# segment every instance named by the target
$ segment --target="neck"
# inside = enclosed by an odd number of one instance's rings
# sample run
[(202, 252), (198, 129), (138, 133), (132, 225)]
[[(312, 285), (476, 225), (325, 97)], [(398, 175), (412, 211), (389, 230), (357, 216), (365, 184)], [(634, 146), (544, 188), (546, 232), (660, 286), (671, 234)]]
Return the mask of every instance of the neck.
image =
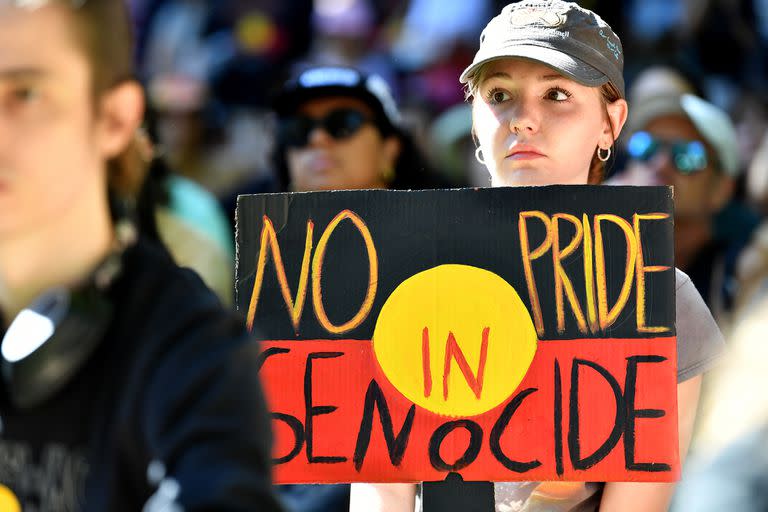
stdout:
[(57, 286), (72, 286), (87, 276), (109, 252), (114, 238), (106, 194), (102, 194), (92, 201), (75, 201), (74, 206), (44, 225), (3, 237), (0, 241), (0, 309), (8, 322), (45, 290)]

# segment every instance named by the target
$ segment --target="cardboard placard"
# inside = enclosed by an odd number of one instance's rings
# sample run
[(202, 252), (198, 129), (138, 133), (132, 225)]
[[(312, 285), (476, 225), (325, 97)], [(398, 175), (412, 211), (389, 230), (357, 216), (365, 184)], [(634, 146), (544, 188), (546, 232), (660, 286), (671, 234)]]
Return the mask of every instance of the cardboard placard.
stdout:
[(237, 213), (237, 304), (263, 345), (261, 373), (273, 418), (275, 478), (278, 483), (399, 482), (442, 480), (451, 471), (468, 480), (674, 481), (679, 475), (677, 440), (675, 299), (671, 189), (663, 187), (554, 186), (433, 191), (350, 191), (240, 196)]

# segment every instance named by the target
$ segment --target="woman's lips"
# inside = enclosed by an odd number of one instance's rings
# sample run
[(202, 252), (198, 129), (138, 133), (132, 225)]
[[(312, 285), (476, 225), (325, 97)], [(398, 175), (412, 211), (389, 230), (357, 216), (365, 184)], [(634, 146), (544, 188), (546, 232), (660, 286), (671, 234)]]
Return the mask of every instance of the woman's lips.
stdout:
[(333, 167), (334, 163), (332, 159), (326, 156), (315, 156), (308, 161), (307, 165), (310, 171), (316, 173), (322, 173), (327, 171)]
[(530, 160), (540, 158), (544, 156), (540, 153), (532, 152), (517, 152), (510, 155), (506, 158), (517, 161), (524, 160)]
[(540, 158), (545, 155), (535, 147), (522, 144), (518, 144), (511, 148), (507, 156), (508, 159), (515, 160), (530, 160)]

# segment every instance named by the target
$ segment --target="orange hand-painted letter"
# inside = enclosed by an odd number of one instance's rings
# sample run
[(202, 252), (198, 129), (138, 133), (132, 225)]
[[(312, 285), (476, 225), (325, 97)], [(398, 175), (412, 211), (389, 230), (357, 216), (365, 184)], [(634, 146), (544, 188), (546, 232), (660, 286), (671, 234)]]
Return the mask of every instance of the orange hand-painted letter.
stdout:
[(295, 302), (292, 297), (288, 283), (279, 245), (274, 227), (270, 219), (265, 215), (263, 219), (259, 252), (254, 285), (247, 315), (247, 327), (250, 332), (252, 330), (263, 282), (268, 252), (272, 254), (276, 272), (282, 295), (289, 313), (294, 330), (298, 331), (307, 289), (309, 270), (309, 264), (313, 241), (313, 220), (307, 220), (307, 231), (303, 258)]
[[(363, 220), (356, 214), (349, 210), (343, 210), (329, 223), (319, 241), (312, 264), (313, 302), (316, 316), (320, 324), (329, 332), (337, 334), (349, 331), (360, 325), (371, 311), (375, 297), (378, 283), (378, 263), (376, 249), (369, 230)], [(352, 319), (341, 325), (334, 325), (329, 319), (325, 311), (322, 300), (321, 278), (323, 262), (327, 245), (331, 235), (340, 222), (346, 219), (351, 220), (362, 236), (366, 247), (369, 259), (369, 280), (366, 295), (358, 312)]]
[[(468, 363), (452, 332), (449, 332), (446, 344), (445, 355), (443, 379), (443, 396), (444, 400), (448, 400), (448, 384), (451, 368), (451, 360), (455, 359), (466, 381), (477, 398), (481, 398), (484, 376), (484, 371), (487, 358), (489, 335), (490, 327), (485, 327), (482, 332), (482, 339), (477, 374), (475, 375), (470, 368)], [(426, 335), (428, 340), (428, 331)]]
[(645, 274), (651, 272), (662, 272), (670, 269), (670, 266), (646, 266), (644, 260), (643, 249), (640, 230), (640, 222), (643, 220), (663, 220), (669, 218), (669, 214), (659, 213), (653, 213), (651, 214), (635, 214), (633, 220), (635, 237), (637, 241), (636, 278), (637, 298), (636, 316), (637, 328), (638, 332), (656, 333), (660, 333), (669, 331), (669, 327), (659, 326), (646, 326), (645, 295)]
[[(552, 246), (552, 224), (550, 218), (544, 212), (537, 211), (520, 212), (518, 225), (524, 271), (526, 279), (533, 312), (535, 326), (539, 337), (543, 337), (545, 332), (543, 322), (543, 318), (531, 262), (541, 257)], [(535, 217), (541, 220), (544, 224), (546, 231), (546, 236), (544, 240), (537, 249), (531, 252), (528, 239), (527, 218)]]

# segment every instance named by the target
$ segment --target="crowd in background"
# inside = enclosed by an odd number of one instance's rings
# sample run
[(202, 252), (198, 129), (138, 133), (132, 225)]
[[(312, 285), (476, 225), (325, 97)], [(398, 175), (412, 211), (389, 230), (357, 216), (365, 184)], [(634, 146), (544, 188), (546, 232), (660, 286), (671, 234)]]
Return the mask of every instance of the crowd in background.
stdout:
[[(173, 208), (193, 214), (195, 202), (213, 198), (221, 214), (216, 222), (191, 221), (220, 248), (218, 262), (233, 258), (232, 226), (237, 194), (290, 190), (275, 168), (276, 120), (272, 99), (287, 77), (305, 64), (347, 64), (382, 77), (392, 90), (406, 126), (440, 178), (436, 182), (450, 186), (487, 186), (490, 178), (475, 158), (470, 112), (457, 78), (473, 57), (482, 28), (507, 0), (130, 0), (139, 40), (137, 63), (150, 107), (146, 125), (166, 173), (186, 179), (169, 198)], [(768, 281), (768, 73), (768, 0), (584, 0), (577, 2), (601, 15), (623, 39), (630, 120), (611, 160), (609, 184), (663, 184), (637, 177), (636, 159), (651, 162), (652, 149), (629, 151), (632, 134), (666, 130), (653, 120), (673, 112), (689, 117), (695, 131), (679, 139), (701, 139), (720, 161), (721, 175), (697, 186), (693, 206), (713, 202), (712, 209), (676, 220), (676, 249), (679, 266), (693, 278), (726, 335), (732, 355), (705, 386), (700, 440), (692, 450), (689, 484), (682, 485), (678, 505), (683, 510), (719, 510), (724, 504), (733, 505), (749, 490), (768, 497), (766, 478), (753, 482), (750, 476), (768, 468), (767, 440), (768, 402), (755, 393), (767, 384), (760, 364), (768, 353), (760, 342), (768, 307), (762, 298)], [(689, 101), (658, 103), (658, 98), (691, 96), (706, 99), (704, 105)], [(695, 156), (694, 146), (670, 148), (671, 155)], [(683, 215), (688, 185), (678, 184), (677, 198)], [(687, 172), (683, 163), (673, 162), (682, 175)]]
[[(277, 189), (270, 158), (274, 142), (270, 98), (294, 68), (304, 63), (348, 64), (382, 76), (392, 89), (407, 124), (436, 167), (452, 183), (484, 186), (489, 181), (473, 162), (469, 114), (457, 76), (477, 49), (477, 36), (486, 22), (507, 1), (485, 0), (446, 3), (440, 0), (131, 0), (139, 39), (138, 66), (150, 100), (152, 129), (159, 148), (173, 171), (189, 177), (213, 193), (231, 215), (237, 194)], [(580, 3), (599, 13), (624, 38), (625, 77), (630, 90), (637, 75), (650, 66), (666, 65), (678, 71), (691, 85), (694, 92), (730, 113), (739, 131), (741, 166), (746, 169), (760, 146), (766, 122), (764, 55), (768, 46), (768, 2), (760, 0), (628, 0), (624, 1), (584, 0)], [(762, 190), (754, 190), (749, 199), (759, 204)], [(623, 161), (620, 154), (612, 170), (619, 171)], [(764, 180), (753, 178), (757, 189)]]

